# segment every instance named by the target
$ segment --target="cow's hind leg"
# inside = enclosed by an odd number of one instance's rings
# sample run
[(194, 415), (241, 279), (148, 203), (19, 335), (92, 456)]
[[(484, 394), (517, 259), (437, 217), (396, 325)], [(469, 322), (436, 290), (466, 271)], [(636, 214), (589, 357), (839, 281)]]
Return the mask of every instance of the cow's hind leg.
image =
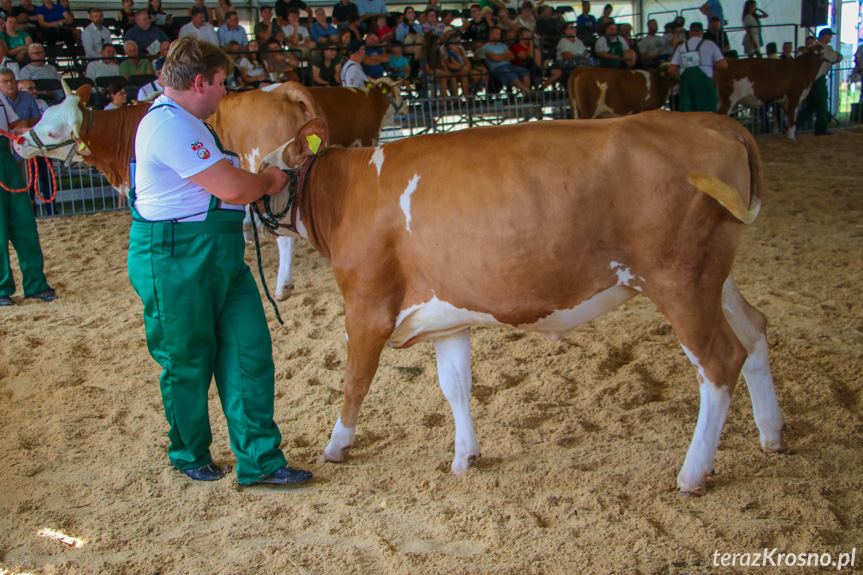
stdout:
[(319, 461), (341, 462), (344, 457), (344, 451), (353, 444), (356, 432), (356, 427), (360, 409), (378, 367), (381, 353), (390, 333), (371, 329), (371, 321), (366, 318), (355, 318), (348, 304), (346, 311), (346, 334), (348, 338), (348, 353), (346, 365), (344, 385), (344, 401), (339, 419), (334, 426), (329, 443)]
[(715, 455), (730, 404), (732, 394), (746, 355), (745, 350), (735, 335), (722, 313), (718, 289), (712, 290), (708, 287), (697, 287), (690, 284), (685, 291), (667, 290), (653, 301), (668, 319), (680, 339), (685, 353), (697, 370), (697, 376), (700, 387), (700, 406), (695, 431), (682, 468), (677, 479), (678, 491), (698, 495), (705, 494), (706, 477), (713, 472)]
[(783, 421), (779, 408), (769, 363), (766, 335), (766, 318), (745, 300), (734, 282), (733, 277), (729, 276), (724, 285), (722, 302), (724, 314), (735, 334), (747, 351), (747, 358), (741, 369), (750, 394), (755, 421), (759, 430), (762, 449), (767, 453), (783, 451), (785, 446), (782, 436)]
[(439, 380), (441, 388), (452, 410), (455, 422), (455, 456), (450, 469), (455, 476), (463, 473), (481, 456), (470, 411), (470, 393), (472, 385), (470, 339), (470, 330), (466, 329), (455, 334), (438, 337), (433, 340), (436, 354)]
[(276, 300), (283, 301), (290, 296), (294, 288), (294, 284), (292, 278), (292, 259), (295, 240), (291, 237), (280, 236), (277, 240), (279, 255), (279, 261), (278, 276), (276, 290)]

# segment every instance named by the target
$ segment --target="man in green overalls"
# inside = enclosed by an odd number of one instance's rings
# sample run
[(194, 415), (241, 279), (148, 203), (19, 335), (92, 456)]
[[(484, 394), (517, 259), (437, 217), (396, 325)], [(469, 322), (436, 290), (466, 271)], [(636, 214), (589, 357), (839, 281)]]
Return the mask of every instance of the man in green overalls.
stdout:
[(214, 481), (226, 474), (212, 459), (209, 449), (212, 438), (208, 414), (208, 388), (214, 378), (228, 426), (230, 443), (237, 459), (237, 477), (241, 486), (258, 483), (282, 485), (310, 481), (311, 473), (289, 467), (280, 448), (281, 434), (273, 419), (274, 373), (271, 339), (257, 286), (243, 258), (245, 244), (242, 236), (243, 204), (277, 193), (286, 185), (287, 175), (273, 167), (257, 175), (234, 167), (235, 156), (224, 150), (214, 132), (202, 121), (214, 112), (225, 92), (224, 81), (233, 64), (219, 48), (190, 36), (173, 43), (161, 74), (165, 90), (142, 120), (136, 133), (134, 189), (129, 195), (133, 213), (128, 260), (130, 282), (143, 302), (147, 342), (151, 355), (163, 368), (160, 384), (165, 413), (169, 424), (169, 457), (172, 464), (194, 480)]
[(699, 21), (690, 25), (690, 38), (679, 45), (672, 58), (668, 72), (674, 77), (680, 79), (680, 111), (685, 112), (695, 111), (708, 112), (716, 112), (718, 104), (718, 93), (713, 80), (714, 69), (726, 69), (728, 65), (720, 48), (712, 41), (703, 37), (703, 26)]
[(608, 68), (623, 68), (624, 51), (628, 50), (629, 46), (626, 40), (617, 35), (617, 25), (612, 22), (607, 25), (605, 35), (600, 37), (597, 41), (595, 48), (596, 54), (599, 60), (600, 66)]
[[(16, 288), (11, 266), (9, 251), (10, 241), (16, 252), (22, 276), (22, 285), (25, 297), (48, 302), (54, 301), (58, 296), (47, 282), (43, 269), (44, 260), (40, 245), (32, 204), (27, 192), (10, 193), (6, 188), (17, 190), (25, 186), (21, 171), (10, 150), (10, 140), (0, 137), (0, 182), (4, 185), (0, 189), (0, 275), (0, 306), (9, 306), (15, 304), (11, 297)], [(7, 131), (25, 128), (12, 107), (0, 93), (0, 129)]]
[[(803, 129), (814, 113), (815, 116), (815, 128), (814, 132), (815, 136), (832, 135), (827, 129), (829, 116), (827, 75), (824, 74), (813, 82), (809, 93), (801, 106), (796, 119), (796, 127), (798, 132)], [(843, 58), (830, 46), (834, 33), (829, 29), (824, 29), (819, 34), (817, 43), (821, 45), (821, 49), (826, 61), (833, 63), (837, 63)]]

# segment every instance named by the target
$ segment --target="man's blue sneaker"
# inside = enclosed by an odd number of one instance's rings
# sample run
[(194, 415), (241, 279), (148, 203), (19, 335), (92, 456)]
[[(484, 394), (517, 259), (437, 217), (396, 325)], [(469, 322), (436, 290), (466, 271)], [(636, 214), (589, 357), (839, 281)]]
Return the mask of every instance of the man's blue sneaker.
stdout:
[(215, 481), (225, 477), (225, 470), (212, 463), (198, 468), (186, 470), (180, 470), (185, 474), (192, 479), (198, 481)]
[(292, 468), (288, 464), (276, 470), (272, 475), (271, 475), (250, 485), (288, 485), (304, 483), (311, 481), (313, 477), (311, 472)]

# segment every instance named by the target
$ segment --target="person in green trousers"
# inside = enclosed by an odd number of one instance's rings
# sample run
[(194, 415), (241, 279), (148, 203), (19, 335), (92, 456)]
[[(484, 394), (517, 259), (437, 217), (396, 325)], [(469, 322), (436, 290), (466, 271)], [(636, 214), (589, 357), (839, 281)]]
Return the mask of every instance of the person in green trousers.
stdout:
[[(801, 106), (796, 119), (796, 128), (798, 132), (803, 129), (814, 113), (815, 119), (815, 128), (814, 132), (815, 136), (831, 135), (827, 128), (829, 119), (827, 78), (825, 74), (814, 81), (806, 98)], [(819, 34), (817, 43), (821, 45), (822, 55), (827, 62), (836, 63), (843, 58), (830, 46), (834, 33), (829, 29), (824, 29)]]
[[(10, 242), (17, 254), (22, 277), (22, 284), (25, 298), (35, 299), (47, 302), (55, 301), (59, 297), (48, 284), (43, 270), (44, 260), (39, 241), (38, 231), (30, 198), (26, 192), (12, 193), (5, 188), (16, 190), (25, 186), (20, 169), (11, 152), (9, 139), (0, 138), (0, 181), (3, 185), (0, 189), (0, 276), (0, 306), (14, 305), (13, 295), (16, 289), (9, 253)], [(26, 128), (9, 103), (0, 93), (0, 129), (7, 131)]]
[(202, 121), (214, 112), (225, 92), (224, 81), (233, 64), (219, 48), (190, 36), (174, 42), (162, 70), (163, 95), (157, 98), (140, 124), (136, 135), (134, 189), (129, 193), (133, 216), (128, 257), (129, 280), (143, 303), (147, 345), (152, 357), (163, 369), (159, 384), (169, 428), (169, 456), (171, 463), (192, 479), (204, 481), (220, 480), (226, 472), (212, 460), (209, 448), (212, 440), (208, 412), (208, 388), (215, 381), (228, 426), (230, 445), (237, 458), (236, 472), (239, 484), (292, 484), (310, 481), (312, 473), (290, 467), (279, 447), (282, 435), (273, 420), (274, 374), (271, 339), (257, 286), (243, 258), (245, 245), (242, 234), (243, 204), (280, 192), (287, 183), (287, 175), (274, 166), (257, 175), (235, 167), (236, 156), (223, 149), (215, 133)]
[(706, 112), (716, 112), (718, 104), (718, 93), (713, 80), (714, 70), (727, 68), (728, 64), (718, 46), (712, 41), (703, 37), (703, 25), (699, 22), (695, 22), (690, 25), (690, 38), (678, 46), (672, 58), (668, 71), (670, 75), (680, 79), (680, 111), (685, 112), (697, 111)]

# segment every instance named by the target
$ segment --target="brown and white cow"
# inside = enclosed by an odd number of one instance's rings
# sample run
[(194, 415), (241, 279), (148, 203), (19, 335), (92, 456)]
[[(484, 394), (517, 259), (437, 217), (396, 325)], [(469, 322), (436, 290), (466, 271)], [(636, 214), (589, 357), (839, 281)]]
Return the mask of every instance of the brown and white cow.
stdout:
[[(124, 194), (129, 190), (129, 164), (134, 155), (134, 142), (138, 124), (150, 107), (149, 103), (106, 111), (93, 111), (86, 108), (85, 104), (90, 94), (90, 86), (83, 86), (74, 94), (70, 93), (62, 103), (48, 109), (41, 120), (25, 135), (25, 144), (15, 147), (23, 158), (42, 154), (52, 158), (65, 159), (73, 145), (80, 148), (76, 157), (101, 170), (112, 185)], [(298, 83), (290, 82), (265, 89), (227, 95), (222, 99), (216, 113), (209, 120), (227, 148), (239, 154), (243, 168), (254, 171), (263, 157), (281, 145), (310, 117), (318, 115), (317, 108), (307, 88)], [(279, 238), (280, 265), (276, 293), (277, 299), (285, 299), (293, 286), (291, 267), (293, 239)]]
[(667, 64), (657, 69), (647, 70), (626, 70), (584, 66), (576, 68), (571, 74), (568, 82), (569, 96), (573, 119), (591, 119), (624, 116), (661, 108), (668, 100), (674, 82), (667, 72)]
[[(703, 494), (733, 392), (742, 366), (764, 451), (783, 451), (782, 422), (769, 366), (764, 316), (743, 299), (730, 273), (742, 227), (757, 215), (763, 186), (761, 160), (754, 139), (741, 124), (722, 115), (655, 111), (629, 117), (600, 121), (559, 121), (482, 128), (402, 139), (373, 148), (327, 149), (312, 163), (300, 197), (296, 231), (330, 260), (346, 305), (347, 359), (342, 410), (322, 459), (339, 462), (354, 441), (359, 411), (377, 369), (383, 346), (403, 348), (428, 339), (434, 343), (441, 387), (453, 410), (456, 432), (453, 474), (464, 473), (480, 454), (469, 407), (471, 385), (470, 327), (495, 326), (537, 331), (554, 340), (641, 293), (651, 299), (675, 329), (700, 382), (701, 406), (692, 442), (677, 480), (680, 491)], [(328, 136), (326, 122), (314, 118), (290, 141), (261, 163), (296, 170)], [(287, 190), (274, 197), (273, 211), (285, 209)], [(489, 158), (486, 150), (506, 148), (507, 157)]]
[(330, 146), (352, 147), (377, 145), (382, 126), (392, 124), (394, 115), (401, 112), (404, 104), (398, 83), (393, 83), (389, 78), (382, 78), (374, 81), (368, 89), (337, 87), (313, 87), (309, 89), (318, 107), (319, 111), (331, 128), (330, 139)]
[(772, 59), (766, 58), (728, 59), (728, 68), (715, 71), (714, 78), (719, 97), (717, 111), (721, 114), (730, 114), (738, 103), (751, 107), (758, 107), (768, 104), (778, 104), (783, 108), (789, 123), (788, 135), (791, 140), (796, 138), (795, 120), (800, 104), (807, 96), (814, 81), (827, 73), (832, 65), (842, 58), (836, 51), (830, 49), (825, 51), (817, 50), (800, 56), (794, 59)]

